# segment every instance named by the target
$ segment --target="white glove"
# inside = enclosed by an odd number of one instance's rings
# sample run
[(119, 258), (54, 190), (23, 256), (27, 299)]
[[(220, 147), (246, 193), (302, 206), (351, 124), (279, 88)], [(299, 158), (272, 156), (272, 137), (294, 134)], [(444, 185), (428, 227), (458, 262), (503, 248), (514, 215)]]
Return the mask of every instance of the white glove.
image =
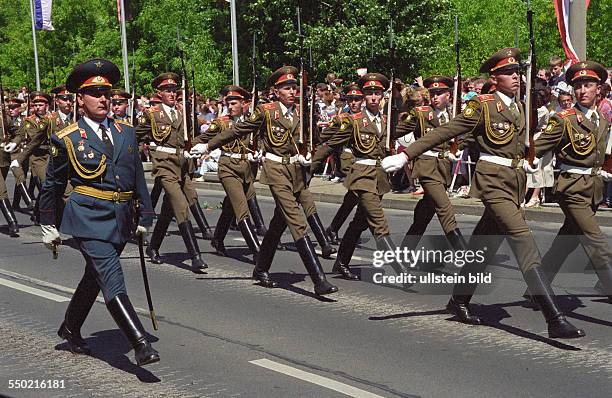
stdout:
[(261, 151), (259, 150), (258, 150), (253, 153), (249, 153), (247, 157), (250, 162), (256, 163), (260, 161), (262, 157), (263, 156)]
[(298, 162), (303, 166), (310, 166), (312, 162), (311, 160), (312, 156), (311, 156), (310, 152), (308, 152), (305, 157), (302, 154), (298, 155)]
[(61, 239), (59, 233), (54, 225), (41, 225), (42, 233), (42, 240), (46, 248), (50, 250), (55, 250), (57, 246), (61, 244)]
[(382, 160), (381, 164), (385, 172), (390, 173), (394, 172), (404, 167), (408, 162), (408, 156), (403, 152), (398, 154), (386, 157)]
[(199, 157), (199, 155), (195, 154), (191, 154), (190, 152), (186, 151), (184, 151), (183, 154), (185, 158), (189, 159)]
[(449, 152), (448, 157), (448, 159), (454, 162), (458, 162), (461, 158), (462, 160), (463, 150), (458, 150), (456, 155), (451, 152)]
[(193, 155), (203, 155), (208, 153), (208, 144), (199, 143), (192, 147), (190, 153)]
[(149, 144), (149, 148), (152, 150), (156, 150), (155, 149), (157, 146), (158, 145), (154, 142), (150, 142)]
[(140, 225), (138, 225), (136, 231), (135, 230), (136, 235), (142, 235), (143, 237), (147, 235), (148, 234), (148, 230), (147, 227)]
[(10, 168), (18, 168), (20, 167), (19, 163), (17, 159), (14, 159), (10, 164)]
[(14, 151), (17, 148), (17, 144), (12, 142), (11, 142), (4, 145), (4, 151), (9, 153)]
[(612, 173), (608, 173), (608, 172), (604, 170), (600, 170), (599, 173), (602, 177), (605, 183), (606, 182), (611, 182), (612, 180)]
[(523, 164), (523, 168), (527, 174), (533, 174), (539, 171), (540, 169), (540, 159), (538, 158), (534, 158), (533, 163), (533, 167), (531, 167), (531, 166), (527, 160), (525, 160)]

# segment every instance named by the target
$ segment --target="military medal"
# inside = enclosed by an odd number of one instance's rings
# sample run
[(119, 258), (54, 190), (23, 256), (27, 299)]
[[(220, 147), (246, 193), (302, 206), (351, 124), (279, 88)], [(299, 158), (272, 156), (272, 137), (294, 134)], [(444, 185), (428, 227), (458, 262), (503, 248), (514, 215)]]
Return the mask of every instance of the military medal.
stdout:
[(89, 150), (91, 151), (87, 154), (87, 156), (89, 159), (93, 159), (94, 157), (94, 155), (93, 151)]
[(79, 145), (77, 148), (78, 151), (84, 151), (84, 147), (83, 145)]
[(133, 147), (130, 143), (128, 146), (128, 153), (130, 153), (130, 155), (133, 151)]

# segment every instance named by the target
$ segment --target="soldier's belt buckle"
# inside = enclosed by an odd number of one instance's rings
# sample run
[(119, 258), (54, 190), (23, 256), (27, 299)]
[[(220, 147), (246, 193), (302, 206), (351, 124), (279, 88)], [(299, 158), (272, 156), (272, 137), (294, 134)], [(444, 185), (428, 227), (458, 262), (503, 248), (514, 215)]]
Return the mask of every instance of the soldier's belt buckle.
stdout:
[(248, 158), (247, 154), (241, 154), (240, 159), (242, 160), (246, 160)]
[(281, 163), (281, 164), (286, 165), (290, 164), (290, 158), (288, 157), (283, 157)]
[(112, 197), (114, 202), (119, 202), (120, 196), (119, 192), (113, 192), (113, 193)]
[(599, 167), (593, 167), (591, 171), (591, 176), (596, 176), (600, 173), (598, 172), (602, 169)]
[(446, 152), (438, 152), (438, 158), (440, 159), (444, 159), (446, 156)]

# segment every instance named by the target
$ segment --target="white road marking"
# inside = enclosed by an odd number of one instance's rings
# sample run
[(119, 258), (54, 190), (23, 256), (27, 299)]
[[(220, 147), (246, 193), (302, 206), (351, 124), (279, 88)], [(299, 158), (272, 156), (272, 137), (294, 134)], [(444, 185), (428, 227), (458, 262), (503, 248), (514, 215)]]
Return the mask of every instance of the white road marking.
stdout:
[(28, 286), (11, 281), (6, 279), (0, 278), (0, 284), (8, 287), (41, 297), (46, 298), (53, 301), (60, 302), (65, 302), (70, 300), (70, 298), (52, 293), (39, 289)]
[(383, 398), (382, 396), (357, 388), (347, 384), (343, 383), (312, 373), (308, 372), (289, 366), (288, 366), (265, 358), (248, 362), (280, 373), (309, 382), (338, 392), (354, 398)]

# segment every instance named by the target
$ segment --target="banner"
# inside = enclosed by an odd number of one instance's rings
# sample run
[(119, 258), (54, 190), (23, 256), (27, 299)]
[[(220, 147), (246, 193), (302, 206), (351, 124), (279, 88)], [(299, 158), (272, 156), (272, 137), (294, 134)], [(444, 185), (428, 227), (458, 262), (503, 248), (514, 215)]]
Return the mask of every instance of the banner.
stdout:
[[(561, 39), (561, 42), (568, 62), (566, 66), (567, 67), (580, 61), (578, 56), (572, 44), (569, 32), (570, 31), (569, 26), (570, 4), (573, 0), (554, 0), (554, 4), (558, 27)], [(590, 1), (586, 0), (586, 8), (588, 8)]]
[(34, 6), (35, 28), (38, 30), (54, 31), (51, 20), (52, 4), (52, 0), (34, 0)]

